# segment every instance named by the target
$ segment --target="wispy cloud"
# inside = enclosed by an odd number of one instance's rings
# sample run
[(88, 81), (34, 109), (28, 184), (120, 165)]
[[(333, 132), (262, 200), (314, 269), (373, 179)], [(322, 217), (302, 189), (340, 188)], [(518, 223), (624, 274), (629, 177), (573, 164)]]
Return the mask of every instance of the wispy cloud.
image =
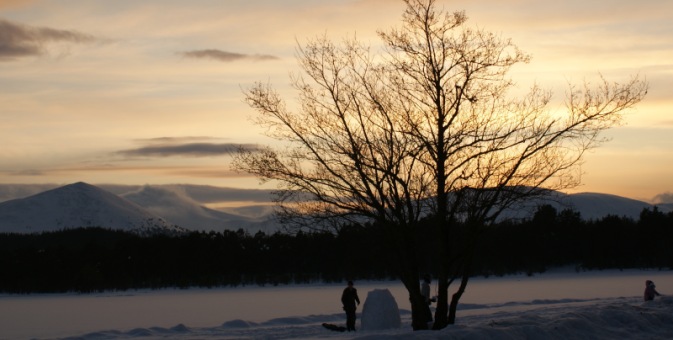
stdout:
[(211, 140), (218, 140), (218, 138), (203, 136), (184, 136), (182, 137), (163, 137), (140, 139), (135, 139), (134, 141), (141, 144), (173, 144), (186, 143), (201, 142)]
[(33, 27), (0, 19), (0, 61), (5, 60), (10, 60), (15, 58), (42, 55), (45, 51), (45, 44), (51, 42), (86, 43), (94, 42), (98, 39), (91, 35), (69, 30), (62, 30), (44, 27)]
[(256, 150), (260, 147), (255, 144), (221, 143), (199, 142), (192, 142), (195, 140), (209, 139), (206, 137), (163, 137), (144, 140), (145, 143), (150, 144), (138, 148), (123, 150), (116, 153), (129, 157), (172, 157), (176, 156), (199, 157), (227, 155), (235, 153), (240, 149), (251, 150)]
[(654, 204), (673, 203), (673, 192), (665, 192), (667, 193), (662, 193), (655, 196), (653, 200)]
[(266, 54), (246, 54), (224, 51), (216, 49), (203, 49), (201, 50), (196, 50), (180, 52), (178, 54), (186, 58), (207, 59), (213, 59), (218, 61), (227, 62), (232, 62), (241, 60), (260, 61), (276, 60), (280, 58), (275, 56)]
[(5, 172), (9, 175), (14, 176), (40, 176), (45, 175), (45, 172), (41, 170), (35, 169), (25, 169), (21, 170), (12, 172)]

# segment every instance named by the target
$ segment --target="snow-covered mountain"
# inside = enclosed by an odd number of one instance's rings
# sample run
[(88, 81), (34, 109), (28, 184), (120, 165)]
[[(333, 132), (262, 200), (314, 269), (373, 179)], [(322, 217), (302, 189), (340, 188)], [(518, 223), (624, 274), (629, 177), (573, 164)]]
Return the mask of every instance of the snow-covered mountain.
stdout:
[[(121, 195), (154, 213), (165, 218), (173, 223), (190, 230), (213, 230), (220, 231), (226, 229), (233, 230), (241, 228), (253, 233), (259, 230), (270, 232), (278, 230), (281, 226), (272, 218), (273, 212), (273, 206), (268, 204), (253, 204), (231, 208), (209, 209), (197, 200), (193, 193), (192, 187), (188, 185), (174, 186), (145, 186)], [(556, 191), (548, 200), (536, 200), (515, 209), (511, 209), (506, 214), (508, 218), (522, 219), (531, 218), (540, 205), (549, 204), (555, 207), (559, 212), (565, 209), (571, 209), (579, 213), (584, 220), (599, 219), (607, 215), (624, 216), (637, 220), (643, 209), (652, 209), (654, 205), (641, 201), (614, 195), (597, 193), (587, 193), (565, 194)], [(659, 211), (668, 212), (673, 210), (672, 204), (662, 204), (658, 205)], [(200, 197), (207, 196), (208, 187), (199, 186)], [(221, 192), (222, 188), (210, 187), (213, 192)]]
[(189, 230), (212, 231), (236, 230), (240, 228), (253, 232), (259, 231), (272, 232), (277, 230), (279, 226), (271, 217), (271, 211), (268, 206), (252, 206), (245, 209), (230, 209), (232, 213), (208, 208), (202, 205), (184, 192), (157, 186), (144, 186), (139, 190), (123, 194), (121, 196), (143, 207), (149, 211), (170, 221), (181, 227)]
[(43, 192), (29, 197), (7, 201), (0, 203), (0, 232), (9, 233), (28, 233), (59, 230), (83, 227), (99, 227), (137, 232), (143, 234), (159, 232), (176, 232), (180, 229), (172, 226), (163, 219), (128, 200), (89, 184), (79, 182)]
[(665, 212), (669, 212), (673, 211), (673, 203), (661, 203), (656, 205), (659, 210)]
[[(575, 211), (580, 213), (582, 218), (586, 220), (593, 219), (599, 219), (607, 215), (624, 216), (637, 220), (644, 209), (653, 209), (654, 206), (648, 203), (615, 195), (596, 193), (578, 193), (574, 194), (570, 194), (557, 205), (557, 209), (561, 210), (567, 208), (573, 209)], [(670, 208), (666, 206), (657, 207), (664, 212), (670, 211)]]
[[(188, 185), (114, 186), (105, 190), (82, 182), (60, 187), (27, 197), (0, 203), (0, 232), (14, 232), (25, 233), (57, 230), (76, 227), (97, 226), (115, 229), (136, 230), (156, 229), (161, 230), (173, 230), (180, 229), (206, 231), (236, 230), (240, 228), (252, 233), (262, 231), (269, 233), (279, 230), (281, 226), (273, 217), (273, 206), (269, 204), (271, 197), (258, 189), (250, 190)], [(539, 205), (550, 204), (560, 211), (568, 208), (578, 212), (584, 220), (599, 219), (607, 215), (625, 216), (637, 220), (642, 210), (655, 207), (645, 202), (608, 194), (592, 193), (564, 194), (556, 193), (551, 201), (535, 201), (517, 209), (511, 209), (505, 214), (507, 218), (523, 219), (532, 217)], [(0, 198), (14, 193), (27, 191), (13, 184), (6, 192), (0, 192)], [(235, 202), (240, 202), (234, 207), (208, 208), (205, 204)], [(664, 213), (673, 211), (673, 204), (659, 204), (657, 208)], [(0, 184), (0, 191), (6, 186)], [(240, 201), (249, 202), (243, 205)]]
[[(552, 192), (547, 198), (538, 198), (515, 207), (508, 209), (501, 215), (501, 219), (524, 219), (531, 218), (541, 205), (551, 205), (559, 212), (566, 209), (570, 209), (580, 213), (582, 220), (595, 220), (610, 215), (621, 217), (626, 217), (638, 220), (641, 212), (646, 208), (652, 210), (654, 205), (641, 201), (614, 195), (598, 193), (582, 193), (566, 194), (558, 192)], [(656, 207), (661, 211), (666, 213), (672, 210), (670, 205), (663, 204)]]

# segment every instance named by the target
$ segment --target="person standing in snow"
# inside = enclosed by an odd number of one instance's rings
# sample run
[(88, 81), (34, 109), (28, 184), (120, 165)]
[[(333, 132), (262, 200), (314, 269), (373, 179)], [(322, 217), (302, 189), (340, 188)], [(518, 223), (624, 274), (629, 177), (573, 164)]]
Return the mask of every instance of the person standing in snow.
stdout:
[(654, 300), (655, 296), (660, 296), (661, 294), (657, 292), (655, 288), (655, 284), (651, 280), (647, 280), (646, 283), (646, 287), (644, 293), (644, 300), (646, 301), (650, 301)]
[(346, 313), (347, 321), (347, 331), (355, 331), (356, 311), (357, 305), (361, 304), (360, 303), (356, 288), (354, 288), (352, 281), (348, 281), (348, 286), (344, 290), (342, 294), (341, 300), (343, 305), (343, 308)]
[(430, 305), (432, 302), (430, 295), (430, 286), (431, 280), (430, 276), (426, 274), (423, 279), (423, 281), (421, 285), (421, 294), (423, 297), (427, 305), (428, 306), (426, 311), (425, 311), (427, 322), (431, 322), (433, 321), (431, 309), (430, 311)]

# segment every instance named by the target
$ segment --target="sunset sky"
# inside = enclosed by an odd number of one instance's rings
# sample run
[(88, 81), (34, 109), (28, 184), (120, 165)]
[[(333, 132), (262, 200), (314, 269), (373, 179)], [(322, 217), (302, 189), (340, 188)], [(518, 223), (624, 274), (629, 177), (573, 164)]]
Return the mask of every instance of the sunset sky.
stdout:
[[(243, 101), (242, 90), (256, 81), (270, 82), (291, 100), (294, 94), (288, 87), (290, 74), (298, 72), (295, 56), (297, 44), (325, 33), (334, 40), (353, 35), (378, 47), (377, 29), (386, 30), (399, 24), (404, 5), (401, 0), (140, 0), (0, 0), (0, 184), (65, 183), (83, 181), (93, 184), (203, 184), (226, 187), (259, 188), (256, 179), (231, 172), (228, 165), (235, 145), (269, 143), (250, 119), (255, 113)], [(554, 90), (555, 106), (563, 101), (567, 84), (595, 79), (600, 71), (608, 80), (625, 81), (637, 74), (647, 79), (650, 89), (646, 99), (625, 118), (625, 125), (605, 134), (612, 140), (586, 156), (582, 186), (574, 191), (607, 193), (653, 202), (673, 202), (673, 41), (673, 0), (576, 0), (558, 1), (536, 0), (455, 0), (437, 2), (448, 10), (465, 10), (469, 18), (468, 26), (486, 29), (508, 38), (533, 57), (532, 63), (515, 67), (510, 75), (524, 90), (534, 81)]]

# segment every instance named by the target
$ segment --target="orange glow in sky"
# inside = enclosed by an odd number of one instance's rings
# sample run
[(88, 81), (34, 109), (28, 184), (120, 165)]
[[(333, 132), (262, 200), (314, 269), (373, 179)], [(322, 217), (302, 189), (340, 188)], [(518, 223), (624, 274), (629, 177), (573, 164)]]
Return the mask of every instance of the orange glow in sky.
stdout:
[[(73, 0), (66, 3), (58, 0), (0, 1), (0, 183), (73, 183), (157, 184), (182, 183), (258, 188), (257, 179), (230, 172), (228, 166), (233, 145), (267, 143), (259, 129), (248, 119), (255, 113), (244, 104), (242, 90), (256, 81), (269, 81), (292, 99), (293, 93), (288, 88), (290, 74), (298, 71), (295, 56), (296, 44), (324, 33), (335, 40), (356, 34), (359, 39), (377, 46), (376, 29), (385, 30), (399, 24), (404, 5), (402, 1), (388, 0), (262, 0), (192, 1), (162, 0), (131, 1)], [(447, 10), (466, 10), (469, 26), (482, 28), (510, 38), (524, 51), (534, 56), (531, 64), (516, 66), (511, 75), (523, 88), (534, 81), (554, 90), (556, 102), (561, 103), (568, 82), (580, 83), (601, 73), (610, 80), (623, 81), (638, 73), (650, 83), (649, 94), (625, 120), (625, 125), (607, 132), (610, 141), (585, 157), (583, 185), (574, 191), (602, 192), (653, 202), (657, 196), (673, 191), (673, 1), (649, 0), (544, 1), (530, 0), (437, 0)]]

